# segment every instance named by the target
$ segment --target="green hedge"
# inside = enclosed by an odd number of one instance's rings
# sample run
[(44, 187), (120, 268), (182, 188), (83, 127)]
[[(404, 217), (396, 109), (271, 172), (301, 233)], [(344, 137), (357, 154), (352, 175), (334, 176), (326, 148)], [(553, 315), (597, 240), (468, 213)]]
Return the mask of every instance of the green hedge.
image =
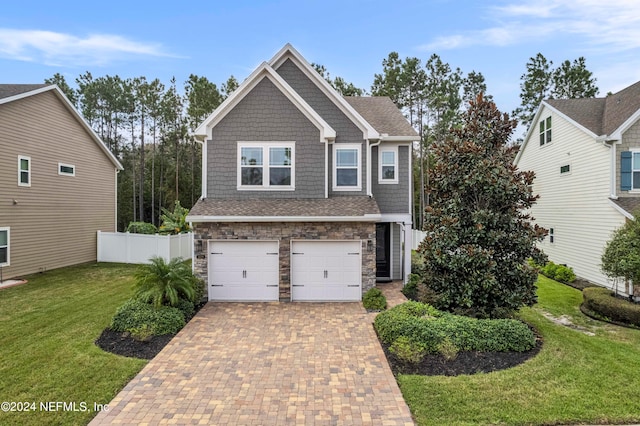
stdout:
[(640, 305), (617, 297), (613, 293), (610, 289), (599, 287), (588, 287), (583, 290), (584, 305), (587, 309), (596, 313), (612, 321), (638, 326), (640, 327)]
[(572, 268), (564, 265), (558, 264), (550, 261), (543, 267), (539, 267), (539, 271), (545, 276), (556, 281), (567, 283), (571, 283), (576, 280), (576, 276)]
[(494, 351), (502, 352), (513, 351), (520, 352), (532, 349), (535, 345), (535, 335), (528, 326), (520, 321), (511, 319), (478, 319), (455, 315), (440, 311), (427, 304), (409, 301), (380, 314), (376, 318), (374, 322), (375, 327), (382, 342), (389, 345), (393, 344), (398, 338), (405, 337), (420, 344), (428, 353), (438, 353), (442, 344), (448, 340), (460, 350), (489, 352)]
[(138, 234), (156, 234), (158, 231), (155, 225), (151, 223), (141, 222), (130, 222), (126, 230), (128, 232)]
[(130, 299), (118, 308), (112, 320), (110, 328), (115, 331), (128, 332), (134, 332), (145, 329), (150, 330), (153, 335), (174, 334), (185, 326), (185, 318), (180, 309), (167, 306), (163, 306), (156, 308), (152, 305), (136, 299)]

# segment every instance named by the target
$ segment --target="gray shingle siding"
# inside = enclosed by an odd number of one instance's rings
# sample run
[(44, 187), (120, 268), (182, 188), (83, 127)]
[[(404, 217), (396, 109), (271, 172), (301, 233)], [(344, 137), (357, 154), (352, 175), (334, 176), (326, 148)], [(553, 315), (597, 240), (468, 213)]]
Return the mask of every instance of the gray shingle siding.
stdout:
[[(318, 198), (324, 197), (325, 145), (320, 140), (320, 132), (266, 77), (231, 111), (213, 128), (213, 140), (207, 141), (208, 166), (207, 177), (207, 197), (212, 198)], [(295, 141), (295, 191), (237, 191), (237, 141)]]
[(398, 149), (398, 175), (399, 179), (398, 184), (378, 184), (378, 147), (373, 147), (371, 167), (372, 165), (372, 189), (373, 195), (378, 203), (381, 213), (398, 213), (411, 214), (409, 198), (410, 197), (409, 178), (409, 159), (410, 151), (408, 146), (400, 146)]
[(276, 70), (283, 78), (336, 132), (336, 138), (335, 143), (361, 143), (361, 183), (362, 191), (356, 192), (332, 191), (332, 171), (333, 166), (332, 162), (333, 156), (331, 146), (329, 150), (329, 193), (334, 196), (349, 195), (359, 195), (366, 194), (366, 144), (364, 140), (362, 131), (299, 69), (292, 61), (288, 59)]

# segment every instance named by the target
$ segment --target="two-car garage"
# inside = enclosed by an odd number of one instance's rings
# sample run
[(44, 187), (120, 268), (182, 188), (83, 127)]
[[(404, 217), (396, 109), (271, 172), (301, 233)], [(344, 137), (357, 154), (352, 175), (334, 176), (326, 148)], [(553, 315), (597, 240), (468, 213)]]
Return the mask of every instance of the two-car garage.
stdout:
[[(208, 283), (210, 300), (228, 301), (278, 301), (280, 297), (280, 283), (281, 275), (288, 276), (290, 285), (290, 297), (292, 301), (360, 301), (362, 292), (362, 240), (288, 240), (290, 250), (280, 254), (280, 241), (256, 240), (209, 241), (209, 276)], [(289, 255), (289, 261), (282, 262), (284, 270), (280, 270), (281, 256)]]

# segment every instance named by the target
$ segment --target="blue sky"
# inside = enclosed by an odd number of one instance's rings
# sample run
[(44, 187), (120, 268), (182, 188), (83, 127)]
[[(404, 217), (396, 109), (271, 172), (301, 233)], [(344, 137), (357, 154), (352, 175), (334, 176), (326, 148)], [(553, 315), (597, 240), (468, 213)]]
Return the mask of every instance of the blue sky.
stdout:
[(165, 2), (126, 1), (94, 2), (59, 2), (25, 0), (4, 4), (0, 16), (0, 83), (39, 83), (59, 71), (71, 84), (79, 74), (89, 71), (95, 76), (119, 75), (123, 78), (141, 76), (159, 79), (167, 85), (173, 75), (181, 86), (191, 73), (204, 76), (220, 86), (231, 74), (241, 81), (261, 62), (269, 59), (288, 41), (309, 61), (323, 64), (333, 77), (340, 76), (369, 91), (375, 73), (381, 73), (383, 60), (392, 51), (397, 51), (401, 57), (414, 56), (425, 62), (434, 52), (454, 68), (459, 67), (465, 74), (473, 70), (483, 74), (499, 109), (509, 113), (519, 105), (520, 79), (528, 59), (540, 52), (555, 64), (583, 56), (597, 80), (601, 97), (640, 80), (640, 1), (634, 0), (438, 0), (424, 1), (328, 0), (320, 1), (286, 0), (261, 1), (253, 0)]

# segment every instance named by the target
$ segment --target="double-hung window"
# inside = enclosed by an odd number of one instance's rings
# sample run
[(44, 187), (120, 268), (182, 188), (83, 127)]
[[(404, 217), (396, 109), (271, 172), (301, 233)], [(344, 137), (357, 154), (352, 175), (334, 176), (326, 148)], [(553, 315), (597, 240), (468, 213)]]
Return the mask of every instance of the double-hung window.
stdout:
[(551, 128), (552, 120), (551, 116), (550, 116), (543, 120), (539, 122), (539, 130), (540, 146), (550, 143), (552, 140), (552, 130)]
[(640, 190), (640, 152), (636, 151), (633, 151), (632, 154), (633, 155), (632, 160), (632, 190)]
[(238, 190), (293, 190), (295, 173), (294, 168), (294, 158), (295, 142), (238, 142)]
[(24, 156), (18, 156), (18, 185), (22, 186), (31, 187), (31, 161), (30, 157)]
[(10, 243), (9, 234), (9, 227), (0, 227), (0, 267), (4, 266), (8, 266), (10, 264), (9, 259), (9, 241)]
[(382, 184), (391, 183), (398, 183), (398, 153), (397, 146), (393, 148), (380, 148), (378, 178), (378, 182)]
[(333, 170), (333, 190), (340, 191), (361, 191), (361, 144), (333, 144), (333, 158), (334, 165)]

